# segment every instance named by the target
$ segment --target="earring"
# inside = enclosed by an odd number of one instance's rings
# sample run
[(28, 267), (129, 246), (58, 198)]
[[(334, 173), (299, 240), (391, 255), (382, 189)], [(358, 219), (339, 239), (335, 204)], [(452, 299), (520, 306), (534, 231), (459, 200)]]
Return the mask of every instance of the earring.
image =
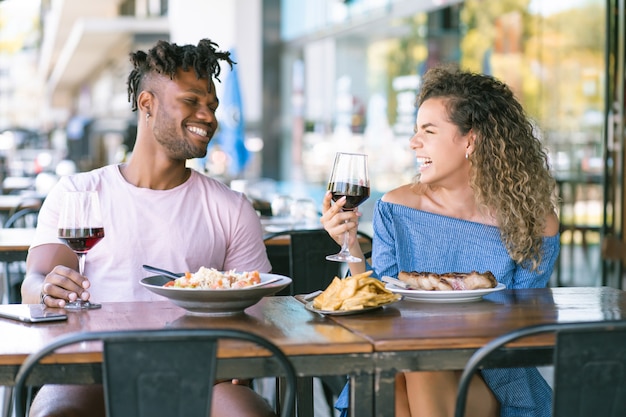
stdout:
[(149, 118), (151, 117), (150, 113), (147, 113), (146, 116), (146, 126), (148, 126)]
[(467, 152), (465, 155), (465, 159), (469, 159), (469, 155)]

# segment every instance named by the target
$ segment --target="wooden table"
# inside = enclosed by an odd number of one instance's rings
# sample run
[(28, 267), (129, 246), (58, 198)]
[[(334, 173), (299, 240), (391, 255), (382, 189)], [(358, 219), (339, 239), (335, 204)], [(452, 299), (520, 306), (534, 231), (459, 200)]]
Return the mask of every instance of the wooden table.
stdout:
[(21, 255), (25, 255), (29, 248), (35, 233), (36, 228), (10, 228), (6, 229), (0, 228), (0, 263), (14, 255), (17, 258), (22, 259)]
[[(375, 413), (377, 417), (394, 416), (394, 379), (397, 372), (425, 370), (460, 370), (475, 350), (494, 338), (512, 330), (531, 325), (560, 322), (609, 320), (626, 318), (626, 292), (608, 287), (563, 287), (548, 289), (505, 290), (485, 296), (482, 301), (463, 303), (439, 304), (404, 300), (381, 310), (366, 314), (349, 316), (333, 316), (332, 320), (371, 342), (375, 352)], [(554, 341), (553, 334), (528, 339), (512, 344), (497, 366), (538, 366), (551, 364)]]
[[(367, 412), (361, 416), (371, 415), (373, 407), (373, 375), (372, 344), (325, 317), (306, 311), (303, 304), (290, 297), (265, 297), (257, 304), (247, 309), (245, 314), (228, 317), (205, 317), (188, 315), (185, 311), (169, 302), (102, 303), (102, 309), (74, 312), (68, 311), (68, 321), (43, 324), (27, 324), (0, 318), (0, 385), (12, 385), (17, 369), (27, 356), (57, 336), (72, 332), (87, 331), (135, 329), (155, 329), (167, 327), (194, 328), (199, 327), (224, 327), (241, 329), (254, 332), (268, 338), (280, 347), (292, 360), (299, 377), (308, 377), (324, 375), (351, 375), (356, 384), (359, 397), (369, 402)], [(97, 383), (101, 380), (101, 348), (99, 344), (88, 344), (84, 346), (76, 346), (55, 354), (50, 365), (38, 368), (31, 381), (36, 384), (73, 382), (83, 384)], [(245, 378), (267, 376), (268, 369), (264, 365), (268, 357), (254, 357), (254, 349), (237, 350), (237, 344), (230, 344), (227, 351), (220, 350), (218, 378), (240, 377)], [(299, 409), (306, 415), (305, 411), (312, 412), (312, 404), (302, 403), (303, 396), (299, 396)], [(299, 379), (299, 392), (303, 382), (310, 382), (310, 378)]]
[[(6, 265), (12, 262), (25, 261), (31, 243), (35, 232), (35, 228), (12, 228), (6, 229), (0, 228), (0, 262)], [(4, 268), (4, 276), (2, 297), (1, 298), (3, 303), (8, 302), (8, 298), (10, 283), (7, 268)]]
[[(441, 304), (402, 301), (382, 309), (358, 315), (324, 317), (309, 312), (293, 297), (268, 297), (246, 311), (246, 315), (217, 318), (193, 317), (167, 301), (154, 303), (104, 303), (101, 310), (70, 312), (67, 323), (29, 325), (0, 318), (0, 384), (11, 385), (17, 369), (27, 355), (59, 335), (73, 331), (176, 327), (220, 326), (240, 328), (264, 335), (278, 345), (292, 360), (300, 377), (349, 374), (353, 385), (351, 416), (394, 416), (394, 377), (397, 372), (421, 370), (444, 370), (461, 369), (475, 350), (497, 336), (520, 327), (545, 323), (626, 318), (626, 292), (617, 289), (592, 287), (516, 290), (506, 290), (486, 296), (482, 301), (465, 303)], [(99, 381), (101, 356), (99, 348), (81, 347), (58, 354), (53, 362), (35, 375), (37, 383), (64, 382), (91, 383)], [(545, 335), (527, 340), (510, 347), (497, 366), (536, 366), (550, 364), (554, 341), (553, 336)], [(262, 358), (244, 357), (238, 351), (239, 357), (220, 361), (220, 377), (256, 377), (264, 375)]]
[[(266, 246), (288, 246), (290, 243), (290, 237), (287, 233), (283, 235), (277, 236), (270, 239), (265, 240), (264, 242)], [(364, 252), (371, 250), (371, 240), (359, 235), (359, 241), (361, 244)], [(273, 233), (265, 233), (264, 238), (270, 235)]]
[(10, 176), (5, 178), (2, 182), (2, 191), (7, 194), (13, 192), (27, 190), (34, 190), (36, 185), (36, 179), (33, 177)]
[(34, 195), (6, 194), (0, 194), (0, 212), (7, 214), (12, 210), (15, 210), (19, 205), (19, 208), (38, 208), (42, 205), (43, 197)]

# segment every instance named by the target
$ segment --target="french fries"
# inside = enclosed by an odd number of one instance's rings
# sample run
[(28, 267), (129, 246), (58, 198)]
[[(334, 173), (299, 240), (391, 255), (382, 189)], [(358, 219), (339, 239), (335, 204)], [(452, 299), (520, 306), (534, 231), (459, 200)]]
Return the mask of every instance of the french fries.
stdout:
[(370, 307), (374, 307), (385, 304), (400, 299), (401, 296), (386, 289), (383, 282), (377, 279), (370, 277), (372, 270), (342, 279), (335, 277), (329, 286), (319, 295), (313, 301), (313, 307), (320, 310), (331, 311), (343, 311), (358, 310)]

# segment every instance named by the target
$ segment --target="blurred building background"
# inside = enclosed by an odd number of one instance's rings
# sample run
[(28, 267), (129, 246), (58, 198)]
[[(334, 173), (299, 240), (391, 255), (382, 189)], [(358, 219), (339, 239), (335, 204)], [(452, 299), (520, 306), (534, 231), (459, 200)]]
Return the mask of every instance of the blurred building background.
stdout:
[[(3, 176), (31, 175), (56, 168), (58, 161), (71, 160), (80, 171), (124, 160), (132, 150), (136, 121), (127, 100), (126, 83), (129, 51), (147, 48), (160, 38), (188, 44), (206, 36), (236, 54), (237, 74), (226, 69), (217, 88), (222, 102), (230, 100), (230, 91), (238, 91), (245, 134), (215, 141), (206, 159), (189, 162), (198, 169), (254, 193), (280, 192), (321, 198), (334, 153), (342, 149), (369, 153), (373, 196), (362, 209), (366, 215), (374, 200), (386, 190), (411, 180), (415, 172), (413, 154), (407, 149), (415, 118), (415, 99), (423, 72), (438, 62), (456, 62), (466, 68), (494, 75), (509, 83), (535, 122), (549, 151), (559, 188), (563, 249), (554, 285), (621, 285), (624, 211), (624, 19), (625, 0), (97, 0), (4, 0), (0, 2), (0, 132), (0, 151), (3, 157)], [(32, 152), (27, 158), (25, 149), (47, 150)], [(229, 140), (240, 140), (239, 148)]]

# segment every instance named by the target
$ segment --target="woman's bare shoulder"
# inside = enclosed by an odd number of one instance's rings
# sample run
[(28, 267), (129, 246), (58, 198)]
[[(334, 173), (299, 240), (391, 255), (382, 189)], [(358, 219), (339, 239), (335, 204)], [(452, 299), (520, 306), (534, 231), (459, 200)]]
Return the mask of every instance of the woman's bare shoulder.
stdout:
[(558, 218), (556, 214), (552, 213), (547, 217), (544, 232), (544, 236), (554, 236), (559, 232), (560, 228), (560, 223)]
[(415, 207), (421, 196), (417, 193), (415, 188), (415, 184), (406, 184), (389, 191), (382, 196), (381, 200), (385, 202), (402, 205), (410, 207)]

